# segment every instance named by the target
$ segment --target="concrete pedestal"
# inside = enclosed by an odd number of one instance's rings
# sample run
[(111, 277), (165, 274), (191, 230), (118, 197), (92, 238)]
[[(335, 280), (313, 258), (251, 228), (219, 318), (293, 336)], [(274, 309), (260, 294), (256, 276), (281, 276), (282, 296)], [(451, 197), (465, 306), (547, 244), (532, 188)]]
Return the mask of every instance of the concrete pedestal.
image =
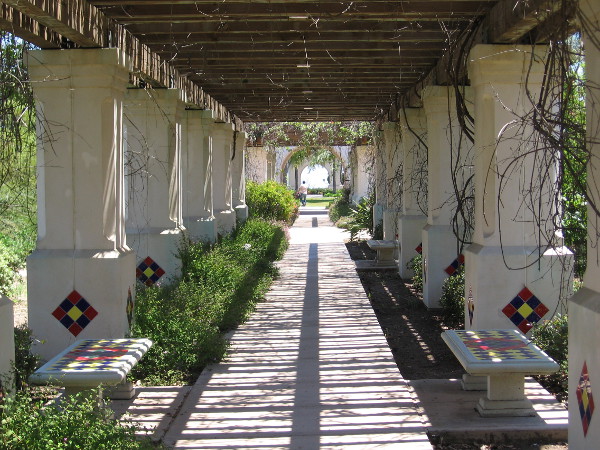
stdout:
[(406, 280), (411, 279), (414, 274), (412, 270), (407, 268), (407, 263), (419, 253), (415, 250), (421, 242), (422, 236), (422, 230), (426, 223), (426, 218), (422, 215), (401, 215), (398, 224), (398, 238), (400, 249), (400, 253), (398, 262), (399, 272), (401, 277)]
[(12, 370), (15, 358), (14, 335), (14, 314), (13, 301), (3, 296), (0, 299), (0, 383), (4, 391), (9, 392), (14, 392), (15, 388)]
[(189, 236), (192, 240), (210, 243), (216, 243), (218, 233), (216, 221), (214, 217), (184, 217), (184, 226)]
[[(449, 275), (445, 270), (453, 261), (457, 256), (456, 238), (450, 225), (436, 225), (426, 224), (422, 230), (422, 254), (424, 262), (423, 287), (423, 298), (425, 305), (429, 308), (437, 308), (441, 307), (440, 300), (442, 293), (442, 287), (443, 283)], [(454, 255), (452, 258), (448, 255)]]
[[(28, 325), (34, 332), (36, 339), (34, 351), (40, 354), (43, 360), (48, 360), (79, 339), (123, 338), (129, 327), (127, 319), (127, 298), (135, 294), (134, 278), (136, 261), (134, 253), (130, 250), (125, 251), (63, 250), (37, 249), (29, 256), (27, 262), (28, 277), (27, 281), (29, 302)], [(80, 296), (85, 300), (80, 303), (74, 301)]]
[(247, 205), (243, 204), (245, 205), (239, 205), (235, 207), (235, 211), (236, 217), (238, 221), (243, 222), (247, 220), (249, 216), (248, 209)]
[(236, 211), (231, 209), (230, 209), (220, 211), (215, 209), (215, 215), (217, 226), (217, 231), (219, 235), (227, 235), (234, 231), (236, 224), (237, 215), (236, 217)]
[(182, 229), (178, 228), (170, 228), (166, 229), (152, 228), (133, 233), (127, 235), (128, 242), (136, 255), (136, 266), (139, 267), (147, 257), (151, 258), (165, 273), (156, 280), (161, 284), (168, 283), (180, 274), (181, 270), (181, 263), (177, 256), (177, 250), (180, 246), (183, 235)]
[[(509, 316), (512, 312), (505, 309), (520, 293), (525, 287), (545, 306), (537, 312), (543, 313), (539, 320), (545, 320), (551, 317), (554, 312), (564, 312), (560, 302), (570, 296), (570, 291), (566, 288), (572, 285), (572, 278), (564, 278), (566, 264), (566, 273), (572, 273), (567, 266), (572, 263), (572, 253), (564, 247), (561, 255), (549, 249), (540, 256), (536, 248), (516, 246), (512, 247), (486, 246), (472, 244), (464, 251), (465, 261), (465, 290), (473, 298), (474, 307), (472, 323), (465, 304), (466, 329), (490, 329), (515, 327), (524, 333), (528, 333), (534, 320), (525, 320), (520, 327), (518, 316), (514, 316), (512, 320)], [(525, 268), (521, 270), (511, 270), (506, 267), (507, 262), (512, 267)]]

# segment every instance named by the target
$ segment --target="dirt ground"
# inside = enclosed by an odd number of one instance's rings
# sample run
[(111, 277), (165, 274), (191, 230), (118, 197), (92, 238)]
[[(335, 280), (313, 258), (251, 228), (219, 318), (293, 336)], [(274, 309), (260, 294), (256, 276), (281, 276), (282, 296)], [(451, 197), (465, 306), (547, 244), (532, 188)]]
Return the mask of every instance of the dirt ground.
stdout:
[[(410, 283), (405, 283), (395, 270), (381, 270), (377, 271), (359, 271), (359, 276), (372, 305), (402, 376), (407, 380), (460, 378), (465, 371), (440, 336), (444, 329), (440, 315), (427, 309), (420, 298), (412, 292)], [(563, 443), (540, 445), (534, 443), (527, 445), (486, 445), (470, 443), (442, 445), (435, 446), (436, 450), (507, 450), (511, 449), (542, 450), (561, 450), (569, 448)], [(367, 246), (365, 241), (356, 241), (345, 244), (352, 259), (374, 259), (376, 253)]]

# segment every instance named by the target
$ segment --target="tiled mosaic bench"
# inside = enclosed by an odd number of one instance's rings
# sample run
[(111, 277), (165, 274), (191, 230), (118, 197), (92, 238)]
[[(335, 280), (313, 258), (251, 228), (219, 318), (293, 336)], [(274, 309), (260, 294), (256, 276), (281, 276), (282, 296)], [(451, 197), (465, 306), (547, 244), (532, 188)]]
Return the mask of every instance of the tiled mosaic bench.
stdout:
[[(476, 409), (482, 417), (525, 416), (532, 416), (536, 414), (530, 401), (524, 395), (524, 379), (526, 375), (541, 374), (550, 374), (556, 372), (559, 368), (558, 364), (536, 346), (525, 336), (517, 330), (450, 330), (442, 333), (442, 337), (469, 375), (476, 377), (486, 377), (487, 394), (479, 399)], [(470, 378), (468, 376), (463, 378), (464, 382)], [(464, 384), (465, 389), (472, 390)]]
[(136, 393), (131, 383), (125, 383), (127, 374), (153, 344), (149, 339), (95, 339), (93, 340), (78, 340), (62, 352), (34, 372), (29, 379), (32, 384), (53, 385), (64, 386), (67, 395), (101, 386), (118, 386), (122, 388), (110, 393), (111, 398), (131, 398)]
[(376, 269), (389, 269), (398, 268), (397, 263), (394, 259), (394, 253), (398, 248), (398, 242), (394, 240), (368, 240), (367, 244), (371, 249), (376, 251), (377, 253), (375, 260), (356, 260), (356, 268), (361, 270)]

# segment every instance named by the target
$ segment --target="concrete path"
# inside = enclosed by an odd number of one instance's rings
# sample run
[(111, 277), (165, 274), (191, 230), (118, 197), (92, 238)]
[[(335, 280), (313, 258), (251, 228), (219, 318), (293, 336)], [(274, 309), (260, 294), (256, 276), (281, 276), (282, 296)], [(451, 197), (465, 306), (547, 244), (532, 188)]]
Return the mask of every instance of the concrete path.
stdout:
[(432, 448), (425, 434), (427, 423), (423, 423), (406, 382), (401, 377), (343, 242), (349, 235), (331, 225), (323, 208), (302, 208), (302, 214), (291, 229), (291, 245), (284, 258), (279, 264), (281, 277), (274, 284), (265, 302), (261, 303), (252, 317), (232, 335), (229, 357), (221, 363), (206, 368), (190, 392), (164, 437), (165, 444), (179, 448), (210, 449), (367, 449), (372, 448), (409, 449)]

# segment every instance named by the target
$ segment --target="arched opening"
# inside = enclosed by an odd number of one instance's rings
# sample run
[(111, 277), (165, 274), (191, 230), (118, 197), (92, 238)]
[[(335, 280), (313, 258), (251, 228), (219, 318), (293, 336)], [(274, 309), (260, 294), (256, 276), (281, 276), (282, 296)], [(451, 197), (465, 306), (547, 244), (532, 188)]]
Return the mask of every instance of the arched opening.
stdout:
[(314, 166), (308, 166), (303, 169), (300, 177), (302, 182), (306, 182), (308, 188), (313, 189), (328, 188), (330, 185), (330, 174), (327, 168), (321, 165), (316, 165)]

